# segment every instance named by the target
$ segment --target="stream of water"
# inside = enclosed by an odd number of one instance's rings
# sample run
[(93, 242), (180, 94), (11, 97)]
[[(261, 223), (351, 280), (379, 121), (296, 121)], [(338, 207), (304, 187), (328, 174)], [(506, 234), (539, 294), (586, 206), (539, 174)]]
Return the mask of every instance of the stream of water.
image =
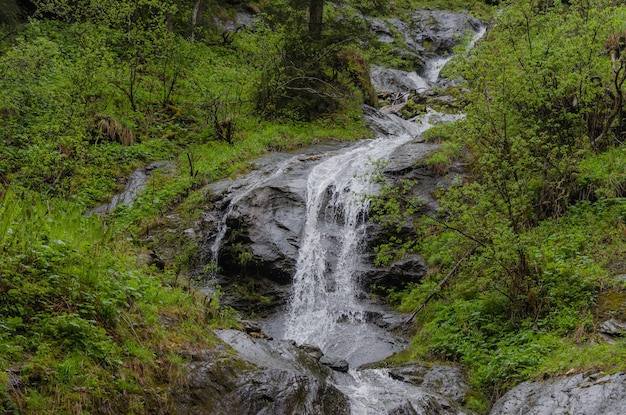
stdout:
[[(395, 128), (401, 127), (398, 135), (381, 137), (374, 140), (362, 143), (316, 165), (309, 174), (307, 182), (307, 207), (306, 222), (293, 283), (293, 296), (287, 314), (283, 337), (301, 343), (310, 343), (319, 346), (325, 353), (344, 358), (353, 367), (379, 360), (402, 348), (400, 342), (392, 340), (386, 331), (366, 322), (366, 310), (360, 300), (361, 289), (358, 283), (358, 270), (363, 268), (361, 265), (366, 228), (366, 219), (370, 201), (368, 196), (376, 192), (376, 185), (370, 176), (392, 152), (432, 126), (431, 119), (455, 118), (432, 112), (422, 118), (420, 123), (408, 122), (396, 117), (387, 118), (387, 122), (395, 123)], [(430, 147), (425, 145), (423, 151), (427, 151)]]

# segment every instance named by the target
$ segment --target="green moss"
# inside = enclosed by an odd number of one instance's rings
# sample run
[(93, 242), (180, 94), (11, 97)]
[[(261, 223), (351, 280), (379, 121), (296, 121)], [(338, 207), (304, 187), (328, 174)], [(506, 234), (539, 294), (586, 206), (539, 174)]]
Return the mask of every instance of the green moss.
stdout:
[(614, 288), (600, 294), (596, 299), (596, 306), (594, 309), (594, 316), (599, 320), (603, 319), (616, 318), (620, 320), (626, 321), (626, 293), (622, 289)]

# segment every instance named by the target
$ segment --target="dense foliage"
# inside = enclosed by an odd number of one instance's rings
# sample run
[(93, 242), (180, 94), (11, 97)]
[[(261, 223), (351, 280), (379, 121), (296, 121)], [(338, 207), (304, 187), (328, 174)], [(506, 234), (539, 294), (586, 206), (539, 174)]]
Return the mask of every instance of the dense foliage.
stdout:
[(189, 293), (182, 284), (178, 284), (172, 271), (160, 272), (155, 267), (138, 266), (133, 247), (113, 237), (114, 229), (105, 227), (100, 218), (83, 216), (80, 207), (70, 202), (46, 199), (31, 193), (16, 194), (4, 188), (0, 210), (0, 345), (0, 377), (3, 385), (0, 391), (0, 411), (4, 413), (80, 413), (89, 412), (140, 413), (151, 407), (157, 408), (166, 402), (168, 383), (175, 384), (183, 380), (182, 357), (195, 347), (208, 347), (214, 342), (206, 328), (213, 324), (232, 324), (228, 310), (221, 310), (216, 299)]
[[(430, 138), (448, 140), (426, 164), (443, 173), (452, 159), (464, 159), (468, 166), (463, 176), (450, 177), (450, 185), (439, 193), (440, 212), (423, 216), (415, 225), (415, 236), (380, 247), (380, 262), (393, 258), (394, 252), (417, 251), (426, 257), (432, 272), (423, 285), (394, 296), (407, 311), (418, 306), (458, 262), (458, 272), (424, 313), (417, 316), (419, 331), (409, 354), (453, 360), (468, 367), (474, 387), (493, 400), (517, 382), (547, 372), (580, 368), (581, 361), (563, 362), (564, 349), (577, 356), (583, 350), (590, 355), (601, 346), (593, 346), (595, 317), (600, 318), (594, 305), (607, 291), (622, 286), (619, 279), (610, 278), (626, 271), (621, 260), (625, 245), (624, 163), (620, 159), (624, 134), (624, 72), (626, 65), (623, 49), (626, 9), (620, 2), (600, 0), (557, 2), (516, 1), (502, 6), (488, 33), (475, 50), (459, 59), (447, 75), (464, 77), (470, 92), (464, 121), (430, 131)], [(403, 220), (401, 212), (412, 213), (420, 209), (419, 200), (407, 200), (405, 191), (389, 188), (388, 200), (381, 200), (379, 216), (391, 227)], [(581, 366), (617, 370), (609, 353), (623, 355), (624, 343), (618, 342), (607, 354)], [(484, 408), (479, 398), (474, 405)]]

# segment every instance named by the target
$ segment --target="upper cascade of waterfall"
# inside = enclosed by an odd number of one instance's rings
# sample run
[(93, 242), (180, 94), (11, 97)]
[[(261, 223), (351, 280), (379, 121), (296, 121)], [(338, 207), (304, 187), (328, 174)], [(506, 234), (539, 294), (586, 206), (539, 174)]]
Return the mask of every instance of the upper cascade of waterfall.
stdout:
[[(394, 101), (406, 102), (410, 93), (422, 93), (428, 90), (437, 84), (442, 70), (445, 66), (455, 55), (449, 52), (443, 53), (445, 54), (432, 56), (424, 61), (423, 68), (419, 73), (415, 71), (407, 71), (377, 66), (371, 67), (371, 77), (372, 83), (377, 90), (382, 91), (388, 91), (397, 95)], [(466, 46), (466, 50), (473, 48), (477, 41), (485, 35), (486, 31), (486, 27), (482, 25), (471, 26), (472, 35)]]

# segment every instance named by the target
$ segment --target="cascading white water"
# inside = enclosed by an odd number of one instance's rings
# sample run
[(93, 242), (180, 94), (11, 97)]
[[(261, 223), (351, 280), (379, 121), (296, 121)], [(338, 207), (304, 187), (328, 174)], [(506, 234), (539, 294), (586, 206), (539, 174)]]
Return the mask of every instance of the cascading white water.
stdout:
[[(444, 66), (455, 56), (451, 54), (449, 55), (440, 57), (432, 59), (428, 62), (424, 71), (423, 78), (427, 79), (431, 84), (436, 83), (439, 78), (441, 72)], [(467, 51), (471, 50), (479, 39), (483, 37), (486, 32), (486, 27), (481, 26), (476, 33), (474, 33), (472, 37), (467, 44), (465, 50)]]
[(425, 92), (429, 87), (428, 81), (414, 72), (408, 72), (400, 70), (380, 67), (375, 66), (371, 68), (371, 72), (372, 82), (378, 91), (394, 91), (402, 94), (404, 101), (408, 96), (409, 92), (412, 90), (419, 92)]
[(427, 64), (424, 73), (424, 77), (431, 83), (435, 83), (438, 79), (441, 72), (445, 65), (452, 59), (453, 55), (446, 56), (430, 60)]
[[(383, 137), (356, 146), (316, 165), (309, 174), (307, 185), (307, 212), (305, 228), (293, 283), (293, 296), (287, 314), (284, 337), (300, 343), (311, 343), (317, 345), (325, 352), (345, 359), (354, 366), (382, 359), (397, 350), (398, 346), (386, 340), (390, 336), (378, 327), (364, 323), (364, 309), (359, 299), (358, 273), (366, 227), (365, 221), (370, 201), (368, 196), (375, 192), (375, 186), (370, 177), (380, 161), (384, 161), (395, 149), (413, 139), (431, 126), (431, 118), (443, 115), (432, 112), (426, 115), (420, 124), (408, 122), (396, 117), (388, 118), (396, 127), (403, 126), (398, 135)], [(445, 116), (450, 121), (455, 116)]]

